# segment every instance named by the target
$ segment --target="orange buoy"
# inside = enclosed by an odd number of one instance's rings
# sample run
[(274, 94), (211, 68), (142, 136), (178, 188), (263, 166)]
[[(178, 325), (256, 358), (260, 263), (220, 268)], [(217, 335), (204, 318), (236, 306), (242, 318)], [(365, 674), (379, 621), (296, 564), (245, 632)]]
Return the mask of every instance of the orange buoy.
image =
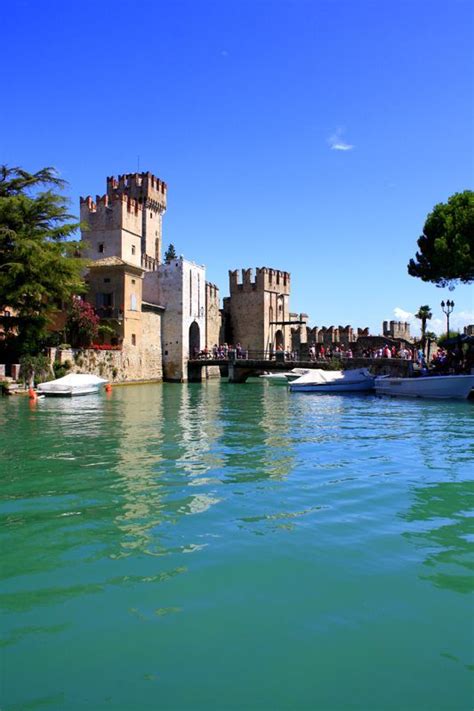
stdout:
[(29, 399), (31, 400), (35, 400), (37, 399), (37, 395), (33, 388), (31, 386), (28, 391)]
[(110, 393), (112, 390), (112, 385), (109, 383), (108, 382), (105, 386), (105, 392)]

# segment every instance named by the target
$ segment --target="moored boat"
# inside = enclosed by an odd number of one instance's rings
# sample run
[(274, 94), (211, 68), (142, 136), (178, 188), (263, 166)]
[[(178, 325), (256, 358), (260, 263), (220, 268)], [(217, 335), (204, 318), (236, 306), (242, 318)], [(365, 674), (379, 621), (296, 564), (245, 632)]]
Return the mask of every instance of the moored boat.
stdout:
[(297, 379), (311, 371), (309, 369), (301, 368), (295, 368), (290, 371), (284, 372), (267, 373), (260, 376), (259, 377), (266, 380), (270, 383), (280, 385), (287, 385), (288, 383)]
[(306, 374), (290, 383), (290, 390), (296, 392), (342, 393), (345, 392), (365, 392), (373, 390), (375, 378), (367, 369), (358, 369), (342, 371), (327, 371), (320, 369), (312, 369)]
[(63, 396), (67, 397), (91, 394), (99, 392), (100, 388), (109, 381), (91, 374), (69, 374), (61, 378), (49, 382), (38, 384), (37, 391), (39, 395), (54, 396)]
[(375, 387), (377, 395), (386, 395), (398, 397), (432, 398), (437, 399), (467, 399), (474, 385), (474, 375), (430, 375), (424, 376), (404, 378), (387, 376), (380, 376), (375, 379)]

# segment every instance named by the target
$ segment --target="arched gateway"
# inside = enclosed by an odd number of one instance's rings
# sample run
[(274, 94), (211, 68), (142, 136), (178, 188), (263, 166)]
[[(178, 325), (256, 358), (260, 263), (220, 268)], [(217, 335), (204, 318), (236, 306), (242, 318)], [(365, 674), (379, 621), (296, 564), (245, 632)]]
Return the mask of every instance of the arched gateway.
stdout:
[(192, 358), (196, 357), (199, 353), (201, 349), (200, 340), (200, 329), (198, 323), (194, 320), (189, 329), (189, 357)]

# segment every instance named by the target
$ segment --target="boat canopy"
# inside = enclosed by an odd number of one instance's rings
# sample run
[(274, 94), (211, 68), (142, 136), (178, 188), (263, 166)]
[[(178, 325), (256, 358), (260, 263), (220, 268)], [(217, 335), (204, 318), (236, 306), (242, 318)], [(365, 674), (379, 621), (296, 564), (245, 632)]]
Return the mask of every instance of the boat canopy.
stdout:
[(372, 374), (365, 368), (363, 369), (358, 369), (342, 371), (330, 371), (319, 369), (312, 369), (308, 372), (296, 380), (293, 381), (292, 385), (299, 385), (310, 384), (321, 385), (340, 381), (345, 383), (362, 382), (369, 378), (373, 378)]
[(42, 392), (51, 392), (62, 391), (67, 388), (68, 389), (81, 388), (89, 386), (96, 386), (108, 382), (107, 380), (91, 374), (68, 374), (68, 375), (52, 381), (41, 384), (39, 388)]

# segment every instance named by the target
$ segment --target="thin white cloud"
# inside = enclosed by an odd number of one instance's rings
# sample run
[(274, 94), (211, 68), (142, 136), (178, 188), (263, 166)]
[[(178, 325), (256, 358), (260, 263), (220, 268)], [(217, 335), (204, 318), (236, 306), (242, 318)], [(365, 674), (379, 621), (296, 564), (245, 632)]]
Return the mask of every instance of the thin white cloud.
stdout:
[(413, 313), (405, 310), (400, 307), (396, 307), (393, 309), (393, 313), (396, 319), (403, 321), (410, 322), (412, 322), (415, 318)]
[(348, 143), (342, 138), (343, 129), (337, 129), (335, 133), (328, 138), (328, 143), (331, 149), (331, 150), (344, 151), (349, 151), (353, 149), (354, 145)]
[[(454, 311), (450, 317), (450, 330), (463, 332), (464, 327), (474, 323), (474, 311), (461, 311), (457, 313)], [(396, 320), (410, 323), (412, 334), (416, 335), (420, 333), (420, 328), (421, 324), (420, 320), (415, 317), (415, 314), (400, 307), (394, 307), (393, 313)], [(433, 317), (427, 323), (427, 330), (432, 331), (438, 334), (445, 333), (446, 329), (446, 318), (443, 313), (437, 314), (433, 313)]]

